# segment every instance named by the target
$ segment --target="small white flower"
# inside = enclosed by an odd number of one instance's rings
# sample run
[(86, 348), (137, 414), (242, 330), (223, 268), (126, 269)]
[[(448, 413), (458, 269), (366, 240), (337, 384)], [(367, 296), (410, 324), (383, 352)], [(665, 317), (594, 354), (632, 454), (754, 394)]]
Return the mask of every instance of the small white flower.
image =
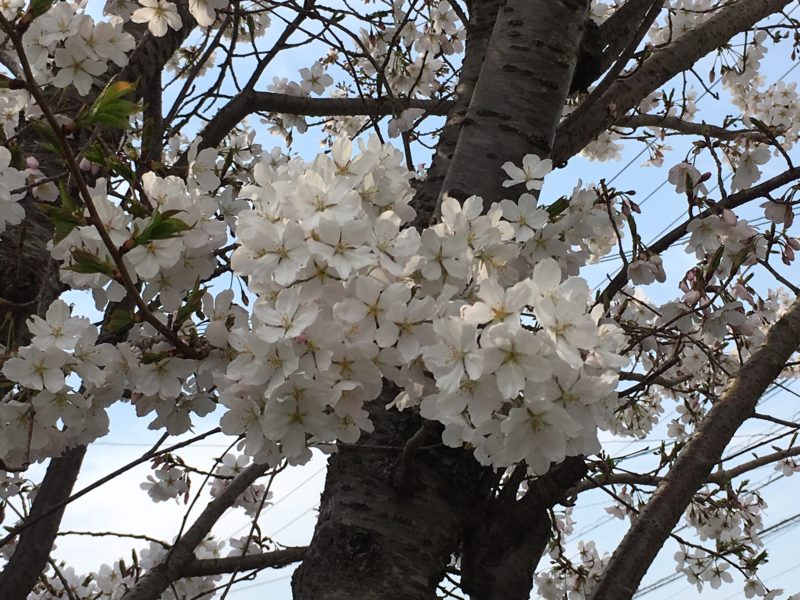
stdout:
[(699, 193), (708, 194), (705, 184), (700, 182), (702, 176), (699, 170), (689, 163), (683, 162), (672, 167), (669, 171), (668, 176), (668, 180), (671, 184), (675, 185), (677, 193), (685, 193), (687, 190), (687, 183), (691, 184), (695, 195)]
[(302, 78), (300, 85), (301, 89), (307, 94), (312, 93), (321, 95), (327, 87), (333, 84), (333, 78), (325, 72), (322, 64), (318, 61), (313, 64), (311, 68), (301, 68), (299, 72)]
[(503, 182), (503, 187), (511, 187), (519, 184), (524, 183), (527, 190), (541, 190), (543, 183), (542, 179), (552, 171), (552, 163), (551, 159), (540, 159), (537, 155), (530, 154), (523, 157), (522, 168), (518, 167), (511, 162), (507, 162), (502, 165), (502, 169), (506, 172), (510, 179)]
[(227, 3), (223, 0), (189, 0), (189, 10), (201, 27), (210, 27), (216, 21), (216, 10), (224, 8)]
[(62, 368), (68, 362), (68, 355), (62, 350), (52, 347), (43, 350), (30, 346), (19, 348), (17, 356), (9, 359), (4, 363), (2, 371), (8, 379), (28, 388), (38, 390), (46, 389), (51, 392), (56, 393), (66, 386), (65, 377)]
[(256, 330), (257, 335), (266, 342), (272, 343), (284, 338), (294, 338), (302, 334), (305, 328), (309, 327), (316, 320), (319, 310), (314, 303), (301, 302), (300, 292), (298, 288), (289, 288), (281, 291), (278, 295), (273, 307), (265, 302), (258, 302), (254, 308), (255, 314), (263, 325)]
[(131, 21), (135, 23), (147, 23), (148, 28), (153, 35), (160, 38), (166, 34), (168, 27), (178, 31), (182, 26), (182, 21), (174, 3), (163, 0), (139, 0), (139, 4), (143, 7), (136, 10), (131, 17)]
[(64, 46), (55, 51), (55, 63), (60, 69), (53, 80), (53, 84), (62, 89), (72, 83), (80, 95), (85, 96), (90, 92), (95, 77), (106, 71), (106, 63), (91, 59), (87, 53), (83, 40), (78, 37), (70, 37)]
[(770, 152), (768, 148), (764, 146), (760, 146), (752, 150), (743, 154), (736, 168), (735, 174), (731, 182), (731, 191), (735, 191), (750, 188), (761, 176), (761, 171), (758, 167), (768, 162), (770, 158)]
[(147, 476), (147, 481), (140, 484), (140, 488), (146, 491), (154, 502), (160, 502), (175, 498), (189, 491), (186, 474), (176, 467), (167, 468), (163, 467), (154, 471), (155, 478), (152, 474)]
[(7, 224), (14, 225), (21, 223), (26, 213), (18, 201), (24, 197), (24, 193), (12, 193), (12, 191), (25, 185), (25, 177), (23, 173), (10, 166), (11, 154), (7, 148), (0, 146), (0, 233), (4, 232)]
[(76, 342), (86, 328), (91, 326), (87, 318), (70, 317), (70, 308), (63, 300), (57, 299), (49, 306), (44, 319), (35, 314), (27, 323), (28, 329), (33, 336), (33, 345), (43, 350), (49, 347), (54, 347), (66, 350), (74, 348)]

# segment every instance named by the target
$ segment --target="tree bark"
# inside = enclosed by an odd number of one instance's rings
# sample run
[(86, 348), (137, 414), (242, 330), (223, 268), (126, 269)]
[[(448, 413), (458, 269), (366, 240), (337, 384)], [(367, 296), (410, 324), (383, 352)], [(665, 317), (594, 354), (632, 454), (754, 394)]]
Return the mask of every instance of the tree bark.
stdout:
[(549, 156), (577, 61), (579, 48), (588, 13), (588, 2), (584, 0), (509, 0), (500, 10), (483, 66), (465, 119), (452, 162), (442, 186), (442, 193), (463, 199), (471, 195), (480, 195), (487, 206), (500, 195), (505, 174), (500, 167), (509, 160), (520, 163), (525, 154), (534, 154), (542, 158)]
[(553, 467), (548, 474), (533, 481), (522, 498), (517, 499), (517, 485), (513, 485), (502, 494), (488, 502), (483, 511), (476, 510), (466, 532), (462, 560), (461, 588), (474, 600), (527, 600), (530, 596), (534, 572), (551, 534), (551, 521), (547, 510), (562, 499), (566, 491), (573, 487), (588, 471), (582, 458), (572, 457)]
[[(421, 419), (408, 412), (401, 413), (383, 409), (397, 391), (387, 386), (382, 395), (370, 408), (375, 431), (352, 446), (341, 445), (339, 451), (330, 458), (317, 526), (303, 562), (294, 574), (292, 584), (295, 600), (337, 600), (364, 599), (421, 600), (436, 597), (435, 590), (453, 553), (457, 552), (463, 520), (481, 486), (482, 468), (465, 451), (443, 448), (419, 449), (410, 456), (410, 465), (401, 464), (402, 444), (419, 430)], [(407, 467), (408, 485), (398, 486), (397, 470)], [(438, 431), (433, 431), (425, 443), (439, 443)]]

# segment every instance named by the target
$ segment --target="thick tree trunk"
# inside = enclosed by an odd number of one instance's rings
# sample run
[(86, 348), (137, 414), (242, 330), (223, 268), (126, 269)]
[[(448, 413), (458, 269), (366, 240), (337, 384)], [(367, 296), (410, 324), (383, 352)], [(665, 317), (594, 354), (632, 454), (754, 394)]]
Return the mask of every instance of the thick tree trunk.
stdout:
[(577, 62), (580, 44), (588, 14), (588, 0), (510, 0), (500, 9), (487, 53), (449, 170), (442, 186), (442, 192), (462, 199), (474, 194), (482, 197), (486, 205), (501, 198), (502, 182), (506, 177), (501, 167), (507, 160), (520, 163), (525, 154), (534, 154), (542, 158), (549, 156)]
[[(435, 598), (435, 591), (453, 554), (458, 550), (463, 520), (476, 494), (480, 493), (482, 470), (472, 457), (460, 450), (420, 448), (413, 453), (408, 464), (401, 462), (403, 444), (419, 430), (421, 420), (408, 412), (387, 411), (383, 407), (397, 392), (387, 386), (382, 397), (373, 403), (371, 414), (376, 431), (350, 447), (343, 445), (330, 459), (317, 527), (305, 558), (293, 577), (294, 599), (299, 600), (340, 600), (363, 599), (422, 600)], [(433, 431), (424, 444), (440, 442), (438, 431)], [(407, 478), (397, 477), (400, 469), (406, 469)]]

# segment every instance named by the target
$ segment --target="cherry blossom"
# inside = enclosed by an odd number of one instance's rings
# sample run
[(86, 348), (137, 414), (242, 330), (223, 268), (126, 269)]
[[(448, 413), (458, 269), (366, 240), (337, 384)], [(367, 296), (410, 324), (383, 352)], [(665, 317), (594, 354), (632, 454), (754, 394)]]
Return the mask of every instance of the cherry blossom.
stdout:
[[(147, 23), (149, 29), (152, 34), (157, 37), (164, 36), (169, 28), (176, 30), (180, 29), (182, 25), (182, 21), (174, 3), (164, 0), (138, 0), (142, 7), (133, 12), (131, 19), (134, 23)], [(200, 2), (195, 2), (195, 10), (201, 14), (201, 19), (206, 11), (205, 9), (201, 12), (199, 9)]]
[(510, 178), (508, 181), (503, 182), (503, 187), (509, 187), (524, 183), (527, 190), (540, 190), (543, 184), (542, 180), (552, 169), (552, 161), (548, 159), (541, 160), (537, 155), (529, 154), (524, 157), (521, 168), (510, 162), (504, 163), (502, 167)]
[(10, 166), (11, 154), (7, 148), (0, 146), (0, 234), (4, 231), (8, 225), (15, 225), (20, 223), (24, 217), (25, 211), (18, 202), (25, 195), (15, 191), (25, 185), (25, 177), (20, 171)]

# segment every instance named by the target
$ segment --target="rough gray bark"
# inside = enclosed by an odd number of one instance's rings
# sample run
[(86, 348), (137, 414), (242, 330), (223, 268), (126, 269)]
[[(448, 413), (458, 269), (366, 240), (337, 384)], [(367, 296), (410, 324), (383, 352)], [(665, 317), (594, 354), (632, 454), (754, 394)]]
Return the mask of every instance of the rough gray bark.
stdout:
[(564, 497), (566, 491), (575, 485), (588, 471), (582, 458), (572, 457), (553, 467), (547, 475), (532, 482), (527, 493), (517, 500), (517, 486), (513, 485), (502, 494), (475, 510), (465, 535), (462, 557), (461, 587), (474, 600), (527, 600), (530, 596), (533, 574), (550, 538), (552, 524), (547, 511)]
[(483, 66), (462, 129), (450, 167), (442, 185), (442, 193), (462, 199), (472, 195), (480, 195), (487, 205), (498, 197), (505, 174), (500, 167), (509, 160), (519, 163), (525, 154), (535, 154), (543, 158), (549, 156), (577, 61), (578, 52), (588, 13), (588, 2), (581, 0), (540, 0), (518, 1), (510, 0), (500, 9)]
[(619, 545), (613, 555), (592, 595), (590, 600), (624, 600), (632, 597), (644, 575), (696, 492), (705, 482), (738, 428), (754, 412), (756, 404), (766, 389), (780, 374), (789, 358), (798, 348), (800, 337), (800, 301), (796, 301), (787, 313), (772, 327), (763, 343), (744, 364), (698, 427), (695, 433)]
[[(475, 495), (479, 493), (483, 469), (463, 451), (446, 449), (419, 449), (410, 457), (408, 486), (398, 488), (396, 475), (404, 443), (418, 431), (420, 419), (405, 412), (387, 411), (382, 407), (393, 398), (396, 391), (388, 387), (370, 409), (376, 431), (352, 446), (343, 445), (330, 459), (317, 525), (305, 558), (293, 577), (292, 584), (295, 600), (336, 600), (365, 599), (419, 600), (435, 598), (435, 590), (453, 553), (457, 551), (463, 523)], [(433, 432), (426, 443), (439, 442), (438, 432)]]

